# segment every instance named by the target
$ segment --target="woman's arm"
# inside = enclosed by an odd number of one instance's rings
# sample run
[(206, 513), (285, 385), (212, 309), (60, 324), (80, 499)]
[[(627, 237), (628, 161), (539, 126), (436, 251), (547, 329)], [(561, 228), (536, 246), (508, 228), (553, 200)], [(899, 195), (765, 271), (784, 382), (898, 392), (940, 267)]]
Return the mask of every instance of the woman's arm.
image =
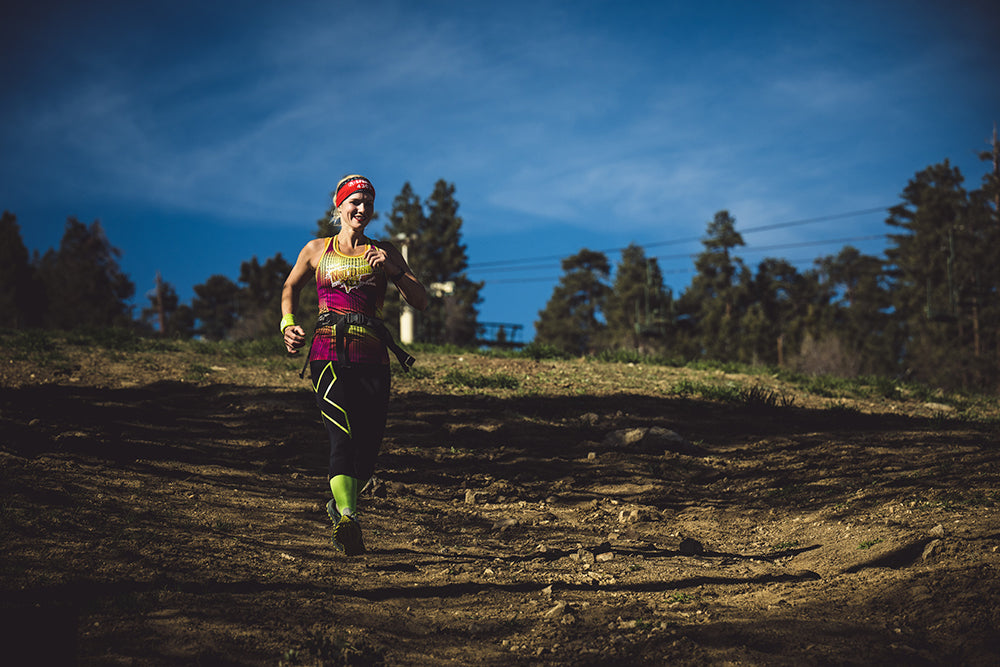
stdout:
[(388, 242), (379, 242), (376, 246), (374, 242), (368, 252), (368, 261), (374, 266), (382, 266), (387, 276), (395, 285), (408, 304), (414, 308), (421, 311), (425, 310), (429, 303), (429, 298), (424, 287), (412, 272), (399, 250), (392, 244)]
[(304, 345), (306, 338), (305, 332), (302, 327), (294, 323), (295, 309), (298, 303), (302, 287), (315, 271), (316, 266), (325, 248), (326, 239), (315, 239), (305, 245), (300, 252), (295, 264), (284, 283), (281, 296), (281, 306), (282, 318), (281, 325), (284, 342), (289, 353), (294, 354)]

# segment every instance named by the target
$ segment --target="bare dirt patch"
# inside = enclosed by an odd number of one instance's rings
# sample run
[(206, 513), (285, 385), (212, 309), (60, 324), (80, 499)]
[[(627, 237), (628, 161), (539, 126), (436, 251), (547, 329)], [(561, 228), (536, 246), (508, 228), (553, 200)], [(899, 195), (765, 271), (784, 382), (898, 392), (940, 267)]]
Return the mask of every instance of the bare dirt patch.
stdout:
[[(1000, 451), (996, 422), (960, 421), (906, 402), (858, 405), (799, 395), (791, 408), (756, 409), (670, 394), (679, 377), (711, 378), (680, 369), (579, 362), (542, 362), (424, 354), (415, 377), (397, 378), (376, 488), (364, 499), (362, 520), (369, 554), (348, 560), (333, 551), (325, 511), (325, 438), (306, 382), (297, 377), (297, 364), (207, 363), (176, 354), (68, 353), (57, 368), (6, 358), (0, 402), (0, 518), (4, 649), (17, 665), (60, 659), (91, 665), (464, 664), (995, 664), (1000, 650), (1000, 521), (997, 516)], [(448, 382), (456, 370), (501, 381), (481, 389)]]

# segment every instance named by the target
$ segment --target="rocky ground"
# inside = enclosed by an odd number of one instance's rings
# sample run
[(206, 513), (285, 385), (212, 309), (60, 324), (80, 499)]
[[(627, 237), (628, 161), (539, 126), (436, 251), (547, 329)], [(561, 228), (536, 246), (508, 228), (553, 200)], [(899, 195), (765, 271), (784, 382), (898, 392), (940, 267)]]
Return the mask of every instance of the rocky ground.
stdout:
[(0, 453), (3, 655), (16, 664), (157, 665), (248, 665), (947, 664), (994, 665), (1000, 657), (1000, 439), (997, 419), (959, 419), (945, 406), (902, 400), (854, 401), (797, 395), (773, 406), (707, 400), (670, 390), (680, 382), (744, 382), (747, 378), (649, 366), (425, 354), (412, 377), (397, 377), (378, 478), (362, 506), (367, 555), (345, 559), (331, 548), (325, 484), (326, 443), (307, 384), (294, 363), (204, 362), (169, 353), (115, 353), (69, 350), (54, 364), (1, 356)]

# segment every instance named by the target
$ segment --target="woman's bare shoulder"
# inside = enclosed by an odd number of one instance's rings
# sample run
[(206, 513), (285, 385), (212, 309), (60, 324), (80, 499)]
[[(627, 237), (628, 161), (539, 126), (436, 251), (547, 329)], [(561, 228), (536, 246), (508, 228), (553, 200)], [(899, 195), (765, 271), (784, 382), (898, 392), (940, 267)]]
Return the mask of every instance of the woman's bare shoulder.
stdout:
[(296, 268), (300, 267), (303, 271), (306, 266), (315, 267), (321, 259), (329, 240), (328, 238), (317, 238), (311, 240), (304, 245), (300, 251), (296, 263)]
[(315, 238), (306, 243), (299, 255), (314, 256), (324, 252), (329, 241), (329, 238)]

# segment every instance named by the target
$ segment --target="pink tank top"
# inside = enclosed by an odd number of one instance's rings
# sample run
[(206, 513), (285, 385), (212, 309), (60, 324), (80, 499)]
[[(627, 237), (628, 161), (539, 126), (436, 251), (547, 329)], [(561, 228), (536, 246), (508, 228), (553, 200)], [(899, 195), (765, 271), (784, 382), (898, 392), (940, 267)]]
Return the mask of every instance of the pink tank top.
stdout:
[[(385, 272), (372, 268), (363, 255), (354, 257), (343, 255), (339, 250), (335, 236), (326, 240), (326, 248), (316, 270), (316, 279), (320, 314), (328, 311), (336, 314), (355, 312), (371, 317), (381, 319), (387, 283)], [(347, 330), (343, 347), (346, 358), (338, 358), (338, 347), (333, 327), (323, 327), (316, 330), (310, 359), (335, 361), (343, 363), (366, 363), (389, 364), (387, 351), (384, 345), (372, 331), (360, 326), (350, 326)]]

